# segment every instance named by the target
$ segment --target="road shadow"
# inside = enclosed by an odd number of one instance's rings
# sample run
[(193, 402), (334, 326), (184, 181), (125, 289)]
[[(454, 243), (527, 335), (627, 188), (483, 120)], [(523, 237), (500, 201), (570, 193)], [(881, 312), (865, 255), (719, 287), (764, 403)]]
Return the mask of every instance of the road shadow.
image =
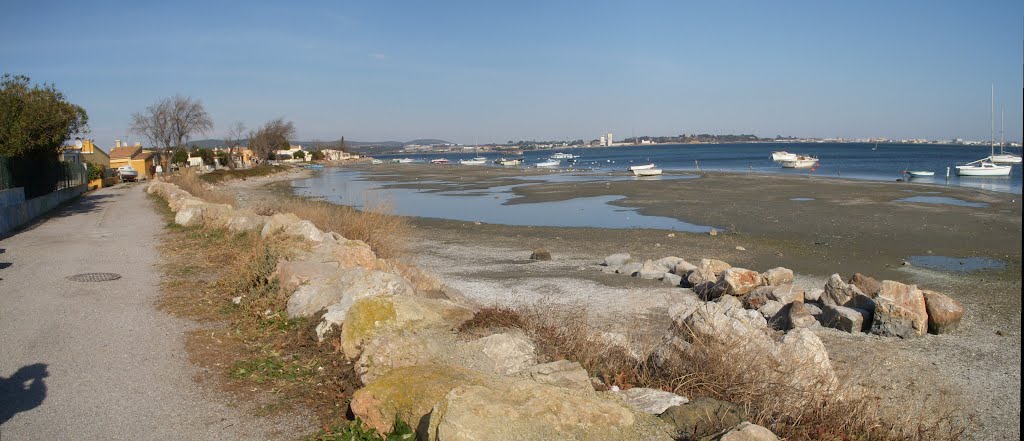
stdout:
[[(8, 268), (13, 265), (12, 264), (11, 262), (0, 262), (0, 270)], [(0, 248), (0, 254), (4, 254), (7, 250), (4, 248)], [(0, 277), (0, 280), (3, 280), (3, 277)]]
[(59, 205), (49, 212), (31, 221), (24, 225), (10, 231), (5, 235), (0, 235), (0, 239), (13, 236), (20, 233), (33, 230), (52, 219), (73, 216), (79, 214), (94, 212), (100, 210), (119, 195), (116, 193), (98, 194), (91, 192), (65, 202)]
[(49, 374), (47, 369), (48, 365), (42, 362), (22, 367), (9, 378), (0, 377), (0, 426), (12, 418), (15, 414), (29, 410), (39, 406), (46, 399), (47, 389), (44, 380)]

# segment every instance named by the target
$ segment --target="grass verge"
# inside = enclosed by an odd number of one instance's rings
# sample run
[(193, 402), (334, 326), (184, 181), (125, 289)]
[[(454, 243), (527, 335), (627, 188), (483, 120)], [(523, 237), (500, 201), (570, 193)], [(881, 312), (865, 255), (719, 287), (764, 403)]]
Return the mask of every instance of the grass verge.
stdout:
[(215, 184), (234, 179), (244, 179), (265, 176), (289, 170), (289, 167), (277, 165), (267, 165), (263, 164), (252, 168), (244, 169), (220, 169), (201, 175), (201, 180), (211, 184)]
[(221, 203), (235, 206), (236, 202), (235, 198), (230, 194), (212, 189), (207, 185), (202, 176), (190, 169), (186, 169), (177, 174), (169, 176), (166, 181), (177, 185), (182, 189), (188, 192), (193, 196), (202, 199), (207, 202), (214, 203)]

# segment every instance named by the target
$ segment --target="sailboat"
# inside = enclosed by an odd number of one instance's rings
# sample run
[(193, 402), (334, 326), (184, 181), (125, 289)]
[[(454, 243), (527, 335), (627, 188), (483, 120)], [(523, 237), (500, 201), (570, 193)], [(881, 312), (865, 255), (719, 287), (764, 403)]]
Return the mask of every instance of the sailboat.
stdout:
[(992, 88), (992, 105), (990, 117), (990, 134), (991, 140), (990, 145), (991, 151), (989, 157), (984, 158), (962, 165), (956, 166), (956, 171), (958, 176), (1008, 176), (1011, 171), (1011, 165), (998, 165), (991, 160), (995, 156), (994, 149), (994, 85)]
[(1003, 147), (1005, 144), (1004, 136), (1005, 126), (1005, 109), (1001, 113), (1001, 132), (1000, 153), (990, 156), (991, 161), (996, 164), (1022, 164), (1022, 157), (1004, 152)]

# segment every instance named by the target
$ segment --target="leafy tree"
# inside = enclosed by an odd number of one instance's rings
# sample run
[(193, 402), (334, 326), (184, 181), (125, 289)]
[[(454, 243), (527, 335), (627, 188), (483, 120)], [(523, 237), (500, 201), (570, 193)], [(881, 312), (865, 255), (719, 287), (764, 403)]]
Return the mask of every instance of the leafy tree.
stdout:
[(305, 152), (301, 150), (298, 151), (297, 151), (293, 154), (293, 158), (301, 160), (305, 159)]
[(189, 156), (187, 151), (183, 148), (178, 148), (174, 150), (173, 155), (171, 159), (172, 163), (177, 164), (184, 164), (188, 162), (188, 158)]
[(67, 101), (65, 95), (51, 84), (32, 85), (28, 76), (4, 74), (0, 81), (0, 155), (12, 157), (34, 154), (57, 155), (61, 150), (66, 140), (79, 133), (88, 133), (88, 116), (83, 108)]
[(69, 102), (61, 91), (51, 84), (33, 85), (28, 76), (4, 74), (0, 79), (0, 155), (9, 157), (8, 167), (15, 186), (25, 187), (25, 197), (30, 198), (46, 194), (54, 190), (61, 175), (58, 156), (65, 142), (76, 134), (88, 132), (88, 115), (82, 107)]
[(89, 162), (86, 162), (87, 167), (88, 171), (88, 178), (90, 181), (93, 180), (100, 179), (104, 177), (104, 168), (102, 165)]
[(315, 161), (325, 160), (325, 156), (323, 152), (319, 150), (316, 150), (311, 152), (311, 159)]

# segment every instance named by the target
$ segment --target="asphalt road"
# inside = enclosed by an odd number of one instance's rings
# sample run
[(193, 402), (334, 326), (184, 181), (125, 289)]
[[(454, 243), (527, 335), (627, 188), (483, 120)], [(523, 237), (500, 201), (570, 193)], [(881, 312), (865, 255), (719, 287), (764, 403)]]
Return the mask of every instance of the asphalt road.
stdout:
[[(183, 339), (191, 323), (156, 310), (159, 278), (156, 265), (159, 257), (155, 248), (163, 223), (140, 185), (103, 189), (84, 196), (44, 220), (0, 242), (0, 440), (78, 439), (248, 439), (295, 438), (305, 425), (293, 418), (286, 421), (256, 418), (192, 379), (201, 370), (188, 362)], [(70, 275), (101, 272), (119, 273), (122, 277), (116, 281), (78, 282), (66, 279)]]

